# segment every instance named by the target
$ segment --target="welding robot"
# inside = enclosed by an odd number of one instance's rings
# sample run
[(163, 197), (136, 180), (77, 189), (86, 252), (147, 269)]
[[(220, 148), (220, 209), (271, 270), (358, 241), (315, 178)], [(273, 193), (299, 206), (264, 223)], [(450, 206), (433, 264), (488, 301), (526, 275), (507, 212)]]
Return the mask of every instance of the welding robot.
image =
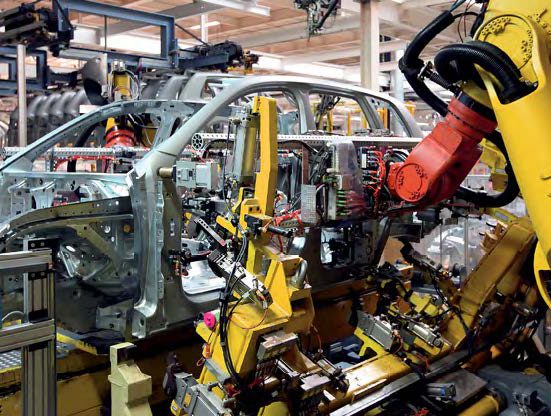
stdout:
[[(435, 57), (433, 69), (425, 65), (419, 56), (426, 45), (439, 33), (459, 18), (450, 11), (443, 13), (416, 37), (399, 64), (406, 78), (418, 95), (445, 119), (412, 152), (403, 164), (394, 164), (389, 175), (389, 186), (403, 200), (413, 204), (432, 204), (456, 195), (480, 207), (501, 207), (511, 202), (521, 193), (538, 238), (535, 260), (535, 273), (542, 296), (550, 308), (551, 302), (546, 286), (551, 261), (550, 174), (548, 164), (551, 141), (545, 138), (548, 131), (548, 112), (551, 108), (551, 88), (547, 80), (551, 73), (549, 43), (551, 34), (549, 3), (542, 1), (532, 1), (524, 5), (514, 1), (500, 0), (496, 1), (476, 1), (483, 6), (472, 29), (473, 40), (444, 47)], [(509, 179), (505, 190), (498, 196), (481, 195), (459, 186), (482, 154), (479, 145), (483, 138), (495, 144), (506, 156)], [(441, 100), (422, 82), (426, 78), (438, 82), (456, 94), (448, 105)], [(455, 8), (464, 2), (456, 2)]]

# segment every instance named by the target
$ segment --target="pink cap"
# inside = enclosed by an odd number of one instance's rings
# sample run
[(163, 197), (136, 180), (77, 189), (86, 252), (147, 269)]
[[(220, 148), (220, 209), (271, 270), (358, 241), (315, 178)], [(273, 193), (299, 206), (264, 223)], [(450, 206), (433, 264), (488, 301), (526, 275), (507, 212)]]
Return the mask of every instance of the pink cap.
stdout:
[(211, 330), (214, 330), (217, 324), (217, 318), (213, 312), (205, 312), (203, 316), (203, 321), (206, 326)]

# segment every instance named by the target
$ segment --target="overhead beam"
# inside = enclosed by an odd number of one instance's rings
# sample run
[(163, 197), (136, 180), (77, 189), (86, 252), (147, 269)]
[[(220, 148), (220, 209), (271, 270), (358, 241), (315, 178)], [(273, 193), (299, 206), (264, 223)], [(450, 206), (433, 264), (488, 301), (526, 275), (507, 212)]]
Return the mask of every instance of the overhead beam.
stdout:
[[(272, 29), (257, 31), (254, 33), (235, 36), (230, 38), (246, 48), (259, 47), (309, 38), (307, 31), (305, 22), (302, 22)], [(427, 22), (420, 22), (418, 26), (405, 23), (398, 4), (387, 1), (382, 1), (377, 4), (379, 19), (380, 23), (388, 28), (388, 32), (394, 29), (403, 32), (407, 32), (408, 36), (393, 36), (406, 40), (418, 33), (420, 27), (424, 26)], [(348, 4), (350, 14), (345, 16), (338, 15), (334, 24), (321, 32), (321, 35), (336, 33), (353, 30), (358, 30), (360, 27), (360, 15), (354, 11), (359, 9), (360, 5), (351, 0), (343, 1), (343, 5)], [(448, 43), (458, 41), (453, 37), (439, 33), (436, 37), (437, 40)], [(385, 33), (385, 29), (381, 26), (381, 34), (385, 35), (390, 33)], [(225, 36), (222, 32), (219, 36)]]
[[(347, 48), (327, 51), (328, 52), (318, 52), (303, 54), (297, 54), (284, 57), (286, 61), (298, 63), (313, 62), (321, 62), (339, 59), (346, 59), (360, 56), (360, 49), (359, 45), (351, 48)], [(381, 42), (379, 46), (379, 52), (382, 53), (392, 52), (405, 49), (407, 46), (407, 41), (395, 40), (393, 41)]]
[[(360, 84), (360, 72), (359, 67), (351, 67), (336, 65), (309, 63), (294, 63), (288, 62), (283, 59), (271, 56), (260, 56), (259, 64), (255, 66), (256, 69), (263, 70), (274, 71), (277, 73), (288, 73), (312, 76), (329, 79), (337, 81), (344, 81)], [(379, 75), (379, 85), (386, 85), (390, 82), (388, 73), (381, 72)], [(382, 68), (389, 71), (393, 65), (398, 65), (395, 63), (385, 63)]]
[[(302, 39), (309, 39), (305, 22), (289, 25), (284, 27), (256, 32), (257, 33), (237, 36), (232, 37), (232, 40), (247, 48), (256, 47)], [(324, 30), (322, 34), (328, 34), (357, 29), (360, 23), (359, 15), (350, 17), (338, 19), (331, 27)]]
[[(412, 34), (417, 34), (419, 31), (419, 27), (424, 27), (425, 25), (420, 26), (416, 26), (408, 24), (401, 22), (395, 22), (388, 25), (392, 28), (395, 28), (399, 30), (402, 30)], [(450, 43), (457, 42), (457, 40), (455, 37), (449, 36), (441, 33), (437, 35), (436, 34), (435, 39), (442, 41), (446, 43)]]
[(445, 4), (450, 4), (450, 0), (405, 0), (399, 5), (400, 9), (404, 10), (418, 8), (435, 6)]
[(133, 1), (125, 2), (120, 6), (127, 8), (132, 8), (136, 7), (141, 6), (150, 2), (152, 1), (150, 0), (131, 0)]
[(379, 49), (380, 53), (384, 53), (393, 52), (405, 49), (407, 47), (408, 43), (407, 41), (401, 40), (394, 40), (390, 41), (380, 42)]
[[(393, 1), (382, 1), (376, 0), (378, 9), (379, 19), (386, 21), (400, 21), (400, 4)], [(352, 13), (360, 14), (361, 10), (362, 3), (367, 2), (364, 0), (341, 0), (341, 11)]]
[(312, 53), (287, 56), (283, 59), (288, 62), (300, 63), (315, 62), (321, 62), (334, 60), (351, 58), (359, 56), (359, 46), (347, 49), (332, 50), (327, 52)]
[(269, 17), (270, 15), (270, 8), (265, 6), (258, 5), (255, 0), (251, 1), (229, 0), (199, 0), (202, 2), (241, 11), (244, 12)]
[(269, 17), (254, 15), (256, 16), (251, 16), (247, 15), (242, 17), (230, 17), (222, 11), (216, 13), (216, 20), (219, 20), (225, 27), (228, 23), (237, 27), (225, 30), (220, 35), (225, 39), (233, 39), (233, 35), (238, 35), (242, 34), (245, 27), (249, 33), (255, 32), (256, 28), (260, 27), (260, 30), (266, 29), (266, 26), (276, 21), (279, 27), (287, 26), (299, 22), (304, 22), (304, 17), (302, 13), (294, 9), (283, 8), (278, 10), (272, 10)]
[[(379, 65), (379, 73), (387, 73), (393, 71), (397, 69), (399, 65), (397, 61), (390, 61), (388, 62), (381, 62)], [(347, 73), (352, 73), (360, 75), (361, 67), (359, 66), (349, 66), (344, 68), (347, 68)]]
[(293, 55), (299, 55), (307, 53), (322, 53), (332, 49), (350, 49), (357, 46), (360, 39), (359, 32), (355, 30), (350, 30), (337, 33), (323, 35), (308, 39), (299, 39), (287, 42), (270, 45), (262, 48), (267, 53), (286, 56)]
[[(177, 6), (169, 9), (161, 10), (157, 13), (174, 17), (177, 20), (200, 15), (225, 8), (229, 8), (247, 13), (255, 14), (266, 17), (270, 17), (270, 8), (268, 7), (257, 5), (256, 2), (249, 2), (237, 0), (197, 0), (192, 3)], [(134, 30), (142, 29), (148, 27), (148, 25), (139, 23), (123, 21), (108, 26), (107, 31), (108, 35), (114, 35), (123, 33)]]
[[(221, 9), (224, 6), (201, 2), (196, 2), (194, 3), (181, 5), (172, 8), (159, 11), (159, 14), (167, 15), (179, 19), (195, 16)], [(148, 27), (150, 26), (145, 23), (132, 22), (128, 21), (122, 21), (112, 24), (107, 27), (107, 35), (115, 35)]]

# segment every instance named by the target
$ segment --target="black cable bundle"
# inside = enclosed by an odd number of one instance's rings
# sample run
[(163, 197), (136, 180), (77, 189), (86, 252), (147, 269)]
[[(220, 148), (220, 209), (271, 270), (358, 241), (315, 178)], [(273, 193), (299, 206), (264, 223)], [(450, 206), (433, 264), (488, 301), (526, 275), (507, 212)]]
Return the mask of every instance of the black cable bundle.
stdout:
[[(520, 72), (508, 55), (496, 46), (486, 42), (472, 41), (462, 44), (455, 44), (444, 47), (435, 57), (434, 66), (436, 71), (435, 76), (442, 80), (442, 84), (453, 86), (458, 82), (474, 79), (480, 81), (475, 65), (479, 66), (494, 76), (501, 85), (497, 95), (502, 102), (507, 103), (520, 98), (533, 91), (533, 86), (522, 82)], [(401, 70), (417, 95), (444, 118), (448, 112), (448, 107), (446, 103), (430, 90), (420, 75), (425, 65), (420, 55), (429, 43), (463, 14), (454, 14), (449, 10), (444, 12), (423, 29), (413, 40), (408, 47), (399, 63)], [(508, 175), (508, 181), (506, 189), (498, 195), (490, 195), (463, 187), (458, 190), (457, 196), (480, 207), (499, 207), (509, 204), (519, 195), (519, 189), (501, 134), (495, 131), (486, 138), (496, 145), (508, 161), (505, 170)], [(475, 20), (475, 26), (480, 27), (483, 17), (483, 13)]]
[(399, 62), (399, 69), (403, 72), (404, 76), (418, 96), (442, 116), (447, 115), (447, 104), (431, 91), (425, 83), (419, 77), (421, 71), (424, 66), (424, 62), (420, 57), (421, 53), (436, 36), (450, 26), (455, 20), (455, 16), (449, 11), (445, 11), (418, 33), (408, 46)]
[(220, 327), (219, 331), (220, 341), (220, 345), (222, 349), (224, 361), (227, 369), (233, 381), (237, 386), (242, 391), (246, 386), (234, 367), (228, 342), (228, 335), (227, 331), (230, 318), (234, 308), (228, 314), (228, 308), (232, 295), (234, 289), (238, 281), (231, 283), (237, 267), (237, 264), (241, 262), (245, 256), (248, 243), (245, 233), (242, 233), (243, 237), (242, 246), (237, 256), (231, 273), (227, 280), (226, 285), (220, 296)]

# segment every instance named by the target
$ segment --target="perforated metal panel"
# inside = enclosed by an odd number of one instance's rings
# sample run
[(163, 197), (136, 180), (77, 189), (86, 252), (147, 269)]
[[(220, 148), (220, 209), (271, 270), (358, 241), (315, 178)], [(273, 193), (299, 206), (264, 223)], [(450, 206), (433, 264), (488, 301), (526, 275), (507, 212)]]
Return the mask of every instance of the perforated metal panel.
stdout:
[(316, 209), (316, 185), (307, 185), (303, 184), (301, 187), (301, 218), (303, 223), (308, 224), (315, 224), (318, 220)]

